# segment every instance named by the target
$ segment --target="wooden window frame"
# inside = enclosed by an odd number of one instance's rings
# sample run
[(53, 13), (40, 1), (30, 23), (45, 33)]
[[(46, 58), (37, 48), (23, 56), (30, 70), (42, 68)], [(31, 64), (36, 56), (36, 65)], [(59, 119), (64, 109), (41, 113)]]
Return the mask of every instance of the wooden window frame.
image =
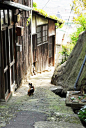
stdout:
[[(39, 26), (41, 29), (39, 31), (37, 30), (37, 46), (47, 43), (48, 43), (48, 24), (43, 25), (37, 26), (37, 29), (38, 29)], [(42, 39), (41, 40), (38, 42), (38, 39)], [(45, 32), (45, 35), (43, 35), (43, 32)], [(45, 40), (43, 40), (44, 36), (45, 38)], [(38, 34), (40, 34), (39, 38), (38, 35)], [(44, 26), (45, 28), (43, 31)]]

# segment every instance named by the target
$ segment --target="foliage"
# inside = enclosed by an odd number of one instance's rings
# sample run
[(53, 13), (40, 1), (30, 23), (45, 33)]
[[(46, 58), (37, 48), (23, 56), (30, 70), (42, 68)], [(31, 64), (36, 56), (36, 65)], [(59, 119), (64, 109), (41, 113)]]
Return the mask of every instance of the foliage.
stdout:
[(56, 28), (62, 28), (64, 24), (64, 23), (59, 24), (61, 23), (55, 23)]
[(50, 18), (57, 20), (57, 23), (55, 23), (56, 28), (62, 28), (65, 22), (66, 21), (64, 21), (56, 16), (54, 15), (49, 15)]
[(37, 8), (35, 7), (37, 7), (37, 3), (33, 2), (33, 7)]
[(69, 54), (68, 47), (67, 45), (66, 45), (62, 45), (62, 55), (66, 56), (65, 57), (66, 59)]
[[(56, 28), (59, 28), (57, 27), (62, 28), (64, 24), (64, 21), (63, 20), (58, 18), (57, 16), (53, 15), (48, 15), (44, 10), (40, 9), (37, 8), (37, 5), (34, 1), (33, 3), (33, 10), (37, 11), (38, 12), (42, 15), (46, 17), (45, 18), (47, 17), (57, 20), (58, 23), (55, 23)], [(31, 20), (31, 14), (27, 20), (27, 26), (28, 26)]]
[(82, 26), (76, 29), (78, 30), (70, 35), (71, 41), (72, 44), (73, 42), (74, 46), (77, 42), (79, 38), (79, 34), (83, 31), (84, 31), (84, 30)]
[(60, 52), (62, 56), (62, 60), (61, 64), (65, 62), (65, 60), (66, 62), (69, 55), (69, 46), (67, 45), (62, 45), (62, 51)]
[(73, 19), (74, 23), (78, 24), (82, 26), (83, 26), (84, 29), (86, 29), (86, 16), (82, 14), (76, 18)]
[(44, 18), (48, 17), (48, 15), (44, 10), (36, 8), (33, 8), (33, 10), (37, 11), (44, 16), (46, 17)]
[(45, 19), (47, 17), (57, 20), (57, 23), (55, 23), (56, 28), (59, 28), (57, 27), (62, 28), (63, 26), (65, 21), (63, 21), (63, 20), (58, 18), (57, 16), (53, 15), (46, 14), (48, 13), (46, 12), (42, 9), (37, 9), (39, 8), (32, 6), (34, 7), (33, 10), (38, 12), (44, 16), (45, 16)]
[(29, 19), (28, 17), (26, 25), (27, 26), (30, 24), (31, 18), (32, 17), (30, 13)]
[(79, 34), (83, 31), (85, 31), (86, 27), (86, 17), (84, 15), (80, 15), (77, 19), (76, 17), (76, 20), (73, 21), (77, 24), (79, 24), (79, 26), (75, 32), (70, 35), (72, 43), (71, 41), (72, 44), (73, 42), (74, 46), (77, 42), (79, 38)]
[(75, 13), (76, 14), (82, 15), (80, 14), (82, 14), (85, 9), (86, 11), (86, 0), (73, 0), (73, 9)]
[(78, 15), (79, 16), (75, 18), (74, 16), (73, 22), (76, 24), (78, 24), (78, 27), (76, 31), (70, 35), (71, 40), (71, 44), (68, 46), (62, 46), (62, 53), (61, 51), (62, 56), (64, 56), (64, 58), (62, 58), (62, 60), (61, 64), (65, 62), (67, 59), (69, 55), (73, 49), (79, 38), (79, 34), (83, 31), (85, 31), (86, 27), (86, 17), (84, 12), (83, 14), (83, 10), (85, 10), (86, 8), (86, 0), (82, 0), (82, 2), (79, 0), (73, 0), (73, 9), (76, 15), (77, 13)]
[(85, 10), (86, 8), (86, 0), (81, 0), (83, 1), (77, 0), (73, 0), (73, 9), (76, 15), (77, 14), (79, 15), (75, 18), (74, 16), (73, 22), (77, 25), (78, 25), (77, 30), (73, 33), (70, 35), (71, 40), (71, 44), (74, 44), (74, 46), (77, 42), (79, 38), (79, 34), (84, 31), (85, 31), (86, 27), (86, 17), (84, 12), (83, 14), (83, 10)]
[(86, 122), (86, 104), (84, 107), (79, 110), (78, 115), (81, 120), (82, 121)]
[(73, 0), (73, 9), (75, 14), (79, 14), (78, 15), (75, 19), (75, 16), (73, 20), (74, 23), (79, 25), (79, 26), (75, 32), (70, 35), (72, 43), (71, 41), (72, 44), (73, 42), (74, 46), (78, 40), (79, 36), (79, 34), (83, 31), (85, 31), (86, 27), (86, 18), (84, 10), (86, 9), (86, 0), (81, 0), (83, 1), (79, 0)]
[(62, 60), (60, 64), (63, 64), (66, 60), (67, 62), (67, 59), (74, 47), (74, 44), (68, 44), (66, 45), (62, 45), (62, 51), (60, 52), (62, 56)]

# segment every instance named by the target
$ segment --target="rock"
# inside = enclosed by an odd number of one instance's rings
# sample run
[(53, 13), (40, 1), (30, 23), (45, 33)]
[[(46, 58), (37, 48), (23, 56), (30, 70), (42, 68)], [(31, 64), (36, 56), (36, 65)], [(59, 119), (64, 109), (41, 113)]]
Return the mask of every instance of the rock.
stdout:
[[(51, 82), (51, 83), (56, 85), (57, 87), (58, 85), (63, 87), (63, 92), (67, 93), (67, 91), (71, 91), (74, 90), (74, 85), (76, 80), (82, 64), (86, 53), (86, 31), (82, 33), (79, 37), (78, 41), (75, 46), (72, 52), (68, 58), (67, 62), (66, 62), (62, 65), (59, 67), (57, 66), (52, 77)], [(77, 84), (77, 90), (80, 90), (81, 89), (81, 85), (86, 82), (83, 82), (83, 78), (85, 81), (86, 77), (86, 66), (84, 66), (82, 73), (79, 80)]]
[(86, 100), (85, 100), (84, 99), (80, 101), (84, 103), (85, 102), (86, 102)]
[(84, 127), (79, 125), (78, 123), (76, 124), (69, 123), (64, 121), (63, 122), (61, 121), (56, 122), (42, 121), (38, 121), (40, 122), (35, 122), (34, 127), (37, 128), (84, 128)]
[(62, 92), (63, 88), (60, 86), (55, 86), (57, 87), (52, 87), (50, 90), (55, 93), (57, 94)]
[(79, 101), (78, 100), (74, 100), (71, 102), (75, 103), (79, 103)]
[(80, 91), (76, 91), (72, 92), (72, 95), (75, 95), (80, 94)]

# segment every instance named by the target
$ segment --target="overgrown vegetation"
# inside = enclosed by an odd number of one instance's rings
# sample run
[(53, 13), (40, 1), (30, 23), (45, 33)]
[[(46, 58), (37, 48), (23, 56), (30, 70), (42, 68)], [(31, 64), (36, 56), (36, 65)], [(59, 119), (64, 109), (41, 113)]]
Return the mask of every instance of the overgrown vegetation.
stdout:
[(75, 45), (79, 37), (79, 34), (83, 31), (85, 31), (86, 27), (86, 10), (85, 12), (86, 8), (86, 0), (81, 0), (83, 1), (77, 0), (73, 0), (73, 7), (74, 13), (78, 15), (77, 17), (74, 17), (73, 22), (77, 25), (78, 24), (79, 25), (77, 29), (77, 31), (72, 34), (71, 35), (71, 42), (72, 40), (71, 44), (72, 43)]
[(86, 17), (85, 16), (81, 14), (78, 18), (74, 19), (74, 22), (79, 25), (79, 26), (75, 32), (70, 35), (71, 39), (71, 43), (73, 43), (75, 45), (77, 42), (79, 38), (79, 34), (84, 31), (85, 31), (86, 27)]
[(78, 113), (78, 115), (81, 121), (84, 121), (82, 122), (86, 123), (86, 105), (80, 109)]
[(69, 55), (69, 49), (67, 45), (62, 45), (62, 51), (60, 52), (62, 56), (62, 59), (61, 64), (63, 64), (66, 60), (67, 62), (67, 58)]
[(57, 20), (57, 23), (55, 23), (56, 28), (59, 28), (57, 27), (62, 28), (63, 26), (65, 21), (64, 21), (56, 16), (55, 15), (51, 15), (47, 14), (48, 13), (43, 10), (44, 9), (39, 9), (38, 10), (37, 5), (34, 1), (33, 3), (33, 10), (38, 12), (44, 16), (45, 16), (45, 19), (47, 17)]
[(25, 26), (28, 26), (30, 24), (31, 18), (32, 17), (30, 13), (29, 19), (28, 17), (27, 21), (27, 25)]
[[(79, 14), (79, 15), (83, 14), (83, 11), (86, 10), (86, 0), (73, 0), (73, 9), (75, 13), (75, 14)], [(85, 13), (86, 15), (86, 12)]]
[(79, 38), (80, 33), (86, 30), (86, 10), (85, 12), (86, 8), (86, 0), (81, 0), (83, 1), (77, 0), (73, 0), (73, 9), (75, 14), (79, 14), (78, 15), (77, 17), (74, 17), (73, 21), (76, 25), (77, 28), (75, 32), (70, 35), (71, 41), (69, 48), (69, 50), (66, 49), (68, 49), (66, 45), (64, 50), (64, 47), (62, 47), (62, 52), (60, 53), (64, 56), (66, 56), (64, 59), (64, 61), (63, 59), (61, 63), (65, 62), (67, 59), (67, 58), (70, 54), (77, 42)]
[(37, 3), (33, 2), (33, 7), (37, 7)]
[(66, 60), (67, 62), (67, 59), (71, 52), (74, 47), (74, 44), (69, 44), (65, 45), (62, 45), (62, 51), (60, 52), (62, 56), (62, 60), (60, 64), (63, 64)]

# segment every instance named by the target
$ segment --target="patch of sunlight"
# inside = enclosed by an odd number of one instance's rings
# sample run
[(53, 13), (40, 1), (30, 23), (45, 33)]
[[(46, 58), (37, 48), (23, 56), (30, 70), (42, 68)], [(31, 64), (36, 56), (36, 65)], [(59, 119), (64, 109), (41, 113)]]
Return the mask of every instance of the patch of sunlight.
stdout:
[(24, 96), (28, 93), (26, 92), (22, 93), (20, 92), (16, 92), (18, 93), (13, 93), (13, 97), (17, 97), (18, 96), (19, 97)]
[(30, 99), (29, 102), (33, 102), (31, 101), (37, 102), (40, 100), (38, 99)]

